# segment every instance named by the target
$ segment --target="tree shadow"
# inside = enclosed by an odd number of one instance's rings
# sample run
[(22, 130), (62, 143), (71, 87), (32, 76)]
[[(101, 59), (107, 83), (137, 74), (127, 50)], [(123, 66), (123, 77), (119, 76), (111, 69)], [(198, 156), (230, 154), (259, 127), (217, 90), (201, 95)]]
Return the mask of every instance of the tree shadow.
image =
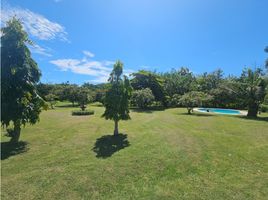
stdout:
[(15, 144), (8, 142), (1, 142), (1, 160), (4, 160), (10, 157), (11, 156), (15, 156), (15, 155), (23, 153), (28, 151), (29, 148), (27, 147), (28, 143), (23, 141), (19, 141), (19, 142)]
[(105, 135), (101, 137), (96, 140), (95, 145), (92, 150), (96, 153), (96, 157), (99, 158), (107, 158), (111, 156), (118, 151), (127, 147), (131, 145), (130, 144), (127, 138), (127, 134), (121, 134), (121, 133), (116, 136), (112, 135)]
[(72, 108), (79, 107), (79, 104), (73, 104), (75, 105), (69, 104), (66, 104), (62, 105), (56, 105), (53, 107), (66, 108)]
[(132, 112), (145, 113), (153, 113), (155, 111), (164, 111), (165, 109), (164, 107), (158, 106), (150, 106), (152, 107), (144, 108), (144, 109), (133, 107), (131, 109)]
[(268, 122), (268, 117), (255, 117), (241, 116), (235, 116), (241, 119), (250, 120), (259, 121), (263, 121)]
[(216, 115), (204, 113), (197, 113), (195, 112), (190, 114), (186, 113), (178, 113), (178, 115), (192, 116), (203, 117), (215, 117)]

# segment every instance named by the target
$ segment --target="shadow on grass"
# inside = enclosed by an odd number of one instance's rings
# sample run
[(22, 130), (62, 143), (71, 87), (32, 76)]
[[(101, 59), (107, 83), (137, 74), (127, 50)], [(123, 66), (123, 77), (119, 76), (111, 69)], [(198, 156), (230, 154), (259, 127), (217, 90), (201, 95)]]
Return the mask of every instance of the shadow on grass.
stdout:
[(74, 104), (74, 106), (71, 104), (64, 104), (62, 105), (55, 105), (55, 107), (64, 108), (72, 108), (79, 107), (79, 105), (78, 104)]
[(15, 155), (23, 153), (28, 151), (27, 144), (28, 146), (28, 143), (23, 141), (18, 142), (17, 144), (13, 144), (9, 142), (1, 142), (1, 160), (4, 160), (12, 156), (16, 156)]
[(155, 111), (163, 111), (166, 109), (163, 107), (156, 106), (154, 107), (149, 107), (145, 109), (137, 108), (134, 107), (132, 108), (131, 109), (132, 112), (145, 113), (153, 113)]
[(215, 117), (216, 115), (204, 113), (199, 113), (195, 112), (190, 114), (186, 113), (178, 113), (178, 115), (192, 116), (207, 117)]
[(241, 119), (249, 120), (260, 121), (264, 121), (268, 122), (268, 117), (255, 117), (241, 116), (235, 116)]
[(99, 158), (107, 158), (111, 156), (118, 151), (127, 147), (131, 145), (130, 144), (127, 138), (127, 134), (121, 134), (120, 132), (120, 134), (116, 136), (112, 135), (106, 135), (101, 137), (96, 140), (94, 148), (92, 150), (96, 153), (96, 157)]

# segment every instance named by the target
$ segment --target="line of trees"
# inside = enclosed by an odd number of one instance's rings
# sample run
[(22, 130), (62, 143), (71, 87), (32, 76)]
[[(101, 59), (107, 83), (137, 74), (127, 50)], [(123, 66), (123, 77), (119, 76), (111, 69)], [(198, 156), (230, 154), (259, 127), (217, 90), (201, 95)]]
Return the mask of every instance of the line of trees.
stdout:
[[(8, 131), (12, 143), (17, 143), (19, 139), (20, 135), (21, 126), (28, 123), (34, 124), (38, 121), (41, 110), (47, 108), (45, 101), (49, 102), (51, 108), (53, 109), (56, 101), (58, 100), (62, 101), (66, 100), (72, 102), (73, 106), (78, 103), (83, 111), (89, 102), (96, 101), (103, 103), (106, 109), (103, 115), (106, 119), (114, 120), (115, 124), (114, 134), (118, 136), (118, 124), (119, 120), (126, 120), (130, 118), (129, 113), (129, 102), (143, 109), (147, 108), (153, 105), (168, 107), (173, 107), (182, 106), (187, 107), (189, 113), (191, 113), (194, 106), (207, 106), (244, 109), (248, 109), (248, 116), (256, 117), (260, 108), (268, 108), (268, 74), (259, 68), (253, 70), (249, 68), (242, 71), (240, 77), (232, 76), (224, 76), (223, 71), (219, 69), (211, 73), (205, 73), (196, 76), (187, 68), (183, 67), (177, 70), (174, 69), (169, 72), (163, 73), (159, 73), (142, 70), (132, 74), (130, 81), (126, 76), (122, 77), (123, 69), (123, 62), (117, 61), (111, 74), (107, 84), (102, 84), (94, 85), (86, 83), (81, 86), (69, 83), (55, 84), (49, 84), (39, 83), (41, 74), (36, 62), (32, 59), (30, 51), (27, 46), (33, 44), (18, 19), (13, 18), (8, 21), (6, 26), (1, 28), (1, 122), (3, 126), (8, 127), (12, 124), (13, 128)], [(268, 58), (264, 64), (268, 71)], [(268, 52), (268, 47), (266, 47), (264, 52)]]
[[(206, 72), (200, 75), (194, 75), (187, 67), (183, 67), (177, 70), (173, 69), (170, 72), (160, 73), (142, 70), (132, 74), (130, 78), (130, 83), (133, 89), (131, 100), (131, 104), (140, 108), (145, 109), (151, 106), (178, 107), (188, 107), (191, 111), (190, 107), (198, 106), (243, 109), (248, 109), (248, 116), (252, 116), (256, 117), (258, 112), (262, 109), (263, 111), (267, 110), (268, 88), (268, 77), (266, 72), (259, 68), (253, 69), (247, 68), (243, 70), (240, 76), (225, 76), (221, 68), (210, 73)], [(73, 104), (78, 103), (81, 96), (79, 93), (87, 93), (91, 102), (104, 102), (105, 95), (110, 83), (94, 85), (87, 83), (80, 86), (68, 83), (59, 84), (45, 84), (41, 83), (37, 85), (39, 93), (44, 99), (48, 101), (56, 99), (62, 101), (66, 100), (72, 102)]]

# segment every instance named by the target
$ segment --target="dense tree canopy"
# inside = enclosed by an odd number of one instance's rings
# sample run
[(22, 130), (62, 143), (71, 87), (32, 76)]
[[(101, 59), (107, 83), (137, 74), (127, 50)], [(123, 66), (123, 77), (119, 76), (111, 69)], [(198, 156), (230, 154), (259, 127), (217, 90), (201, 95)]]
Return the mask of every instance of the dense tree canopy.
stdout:
[(132, 74), (133, 78), (131, 81), (131, 86), (136, 90), (138, 90), (148, 88), (151, 90), (154, 96), (156, 101), (158, 101), (162, 102), (163, 105), (166, 106), (166, 101), (164, 89), (163, 84), (164, 86), (164, 79), (159, 75), (155, 73), (147, 71), (141, 70), (139, 72), (135, 73)]
[(26, 123), (35, 124), (39, 119), (39, 115), (44, 102), (36, 92), (36, 84), (39, 80), (41, 75), (36, 62), (31, 58), (31, 54), (26, 44), (32, 44), (18, 19), (12, 18), (5, 27), (1, 28), (2, 35), (1, 38), (1, 119), (2, 125), (9, 126), (11, 121), (13, 122), (14, 128), (11, 135), (11, 142), (18, 142), (20, 134), (21, 125), (25, 125)]
[(175, 94), (182, 95), (190, 91), (194, 88), (195, 81), (195, 77), (194, 77), (192, 72), (187, 68), (186, 68), (183, 67), (178, 70), (172, 69), (171, 72), (167, 72), (163, 74), (162, 74), (164, 81), (164, 89), (167, 96), (171, 97)]

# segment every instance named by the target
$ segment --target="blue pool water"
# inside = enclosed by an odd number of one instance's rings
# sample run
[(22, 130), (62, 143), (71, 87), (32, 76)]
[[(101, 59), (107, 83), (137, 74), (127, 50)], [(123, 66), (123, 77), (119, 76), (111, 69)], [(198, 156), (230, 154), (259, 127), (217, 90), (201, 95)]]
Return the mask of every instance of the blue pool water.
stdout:
[(198, 108), (198, 111), (204, 112), (208, 112), (209, 114), (209, 112), (213, 113), (222, 114), (234, 115), (238, 115), (241, 114), (239, 110), (227, 109), (210, 108)]

